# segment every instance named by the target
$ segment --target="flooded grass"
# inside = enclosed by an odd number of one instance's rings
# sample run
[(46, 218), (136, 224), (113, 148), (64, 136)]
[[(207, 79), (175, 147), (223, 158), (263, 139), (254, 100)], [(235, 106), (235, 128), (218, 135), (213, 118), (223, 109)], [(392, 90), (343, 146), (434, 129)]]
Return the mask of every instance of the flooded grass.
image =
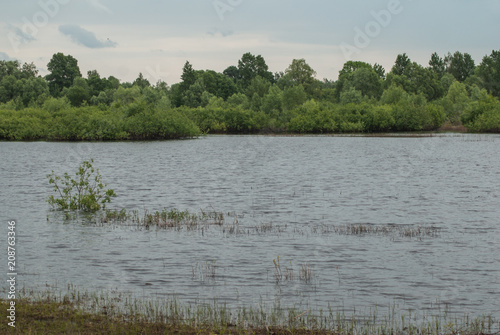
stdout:
[[(138, 298), (115, 291), (99, 292), (81, 292), (70, 284), (64, 294), (59, 291), (48, 291), (21, 290), (22, 295), (16, 302), (16, 328), (9, 327), (6, 322), (0, 323), (0, 332), (4, 334), (174, 334), (350, 334), (402, 334), (406, 335), (463, 334), (500, 334), (500, 322), (487, 316), (473, 318), (466, 315), (449, 314), (446, 310), (430, 315), (411, 312), (399, 315), (393, 306), (384, 313), (375, 308), (364, 315), (355, 312), (350, 313), (330, 307), (326, 310), (316, 311), (312, 309), (284, 308), (278, 303), (272, 306), (266, 306), (262, 303), (258, 306), (230, 309), (224, 304), (216, 301), (208, 302), (181, 303), (176, 297), (149, 299)], [(8, 301), (0, 300), (0, 308), (7, 309)]]
[(145, 211), (143, 215), (139, 215), (139, 211), (132, 211), (128, 212), (124, 209), (120, 210), (107, 210), (99, 215), (96, 219), (96, 222), (101, 225), (106, 224), (125, 224), (145, 227), (147, 229), (151, 228), (168, 229), (175, 229), (179, 230), (185, 228), (188, 230), (194, 230), (208, 226), (223, 226), (225, 223), (225, 217), (224, 213), (213, 210), (209, 211), (202, 210), (198, 213), (190, 213), (188, 210), (182, 211), (175, 209), (165, 209), (153, 212)]
[(280, 263), (280, 259), (278, 255), (273, 261), (274, 268), (273, 269), (273, 276), (277, 285), (287, 282), (299, 281), (306, 284), (311, 284), (317, 275), (310, 264), (307, 262), (299, 265), (299, 270), (295, 271), (291, 261), (289, 261), (287, 265), (282, 267)]
[(348, 224), (344, 225), (316, 225), (312, 228), (312, 232), (320, 235), (334, 233), (342, 235), (398, 235), (401, 237), (413, 238), (417, 237), (437, 237), (441, 230), (433, 225), (404, 225), (388, 224), (384, 225), (374, 224)]
[(264, 235), (271, 234), (280, 235), (287, 232), (298, 235), (323, 235), (332, 234), (362, 236), (366, 235), (379, 236), (397, 236), (405, 238), (413, 238), (436, 237), (440, 235), (441, 229), (431, 224), (413, 225), (401, 224), (372, 224), (368, 223), (348, 224), (318, 224), (297, 226), (290, 230), (288, 225), (277, 225), (270, 222), (263, 222), (251, 224), (239, 224), (240, 215), (233, 213), (224, 213), (213, 209), (209, 210), (201, 210), (197, 213), (191, 213), (187, 210), (183, 211), (174, 208), (152, 212), (144, 211), (143, 215), (139, 215), (139, 211), (113, 210), (107, 210), (99, 214), (95, 220), (98, 225), (112, 224), (136, 226), (148, 229), (152, 228), (178, 230), (187, 230), (191, 231), (198, 230), (203, 231), (211, 227), (219, 227), (224, 235), (246, 235), (251, 234)]

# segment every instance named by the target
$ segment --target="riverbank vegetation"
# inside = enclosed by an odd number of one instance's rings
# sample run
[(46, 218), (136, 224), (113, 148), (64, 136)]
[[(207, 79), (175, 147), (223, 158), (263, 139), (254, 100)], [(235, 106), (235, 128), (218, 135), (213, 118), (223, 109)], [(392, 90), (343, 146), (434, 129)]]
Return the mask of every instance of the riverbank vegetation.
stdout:
[[(467, 335), (482, 334), (498, 334), (500, 325), (498, 321), (488, 316), (478, 317), (451, 314), (446, 310), (438, 310), (426, 315), (419, 315), (411, 311), (400, 315), (395, 312), (395, 306), (370, 310), (365, 316), (359, 312), (336, 310), (331, 307), (326, 310), (315, 311), (311, 309), (289, 308), (282, 308), (279, 303), (275, 306), (265, 306), (262, 302), (259, 306), (231, 309), (222, 303), (213, 302), (185, 304), (173, 297), (152, 299), (140, 298), (118, 292), (81, 292), (71, 284), (66, 290), (29, 291), (22, 289), (22, 296), (16, 302), (16, 328), (11, 327), (5, 322), (0, 323), (0, 331), (4, 334), (334, 334), (338, 335), (363, 334), (420, 334), (424, 335), (439, 334), (463, 334)], [(0, 299), (0, 308), (6, 310), (10, 302)]]
[(69, 141), (92, 140), (142, 140), (187, 138), (206, 133), (354, 133), (421, 131), (464, 128), (473, 132), (500, 132), (500, 51), (493, 51), (477, 65), (469, 54), (457, 52), (442, 57), (434, 53), (425, 67), (410, 60), (406, 54), (399, 54), (388, 73), (381, 65), (349, 60), (344, 64), (336, 81), (316, 79), (316, 73), (304, 59), (295, 59), (283, 72), (271, 73), (263, 57), (247, 53), (234, 65), (229, 66), (221, 73), (211, 70), (197, 70), (187, 61), (184, 66), (181, 81), (170, 86), (161, 81), (151, 84), (141, 73), (133, 83), (121, 82), (113, 76), (106, 78), (100, 76), (97, 70), (90, 71), (83, 77), (74, 56), (55, 53), (47, 66), (50, 73), (44, 77), (39, 76), (36, 65), (11, 61), (0, 61), (0, 140), (60, 140)]

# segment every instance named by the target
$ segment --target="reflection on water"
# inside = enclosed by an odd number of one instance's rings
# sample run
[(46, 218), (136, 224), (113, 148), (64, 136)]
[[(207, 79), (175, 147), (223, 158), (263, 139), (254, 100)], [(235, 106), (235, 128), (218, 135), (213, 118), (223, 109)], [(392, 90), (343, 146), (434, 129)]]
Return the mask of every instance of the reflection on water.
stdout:
[[(458, 311), (500, 316), (497, 303), (500, 299), (500, 197), (500, 137), (495, 135), (447, 135), (438, 137), (414, 138), (215, 136), (186, 141), (121, 143), (1, 143), (0, 208), (3, 220), (17, 219), (19, 280), (28, 287), (70, 283), (89, 289), (118, 289), (144, 295), (175, 295), (186, 301), (216, 298), (237, 306), (279, 300), (283, 306), (308, 304), (314, 307), (356, 307), (387, 306), (396, 301), (402, 308), (423, 309), (437, 302), (448, 303)], [(80, 162), (93, 157), (106, 183), (118, 194), (110, 207), (144, 211), (175, 207), (195, 212), (205, 209), (236, 213), (243, 232), (232, 235), (218, 228), (189, 231), (153, 230), (112, 225), (101, 227), (84, 217), (66, 220), (63, 215), (49, 211), (45, 199), (52, 192), (45, 176), (52, 170), (59, 174), (75, 170)], [(349, 225), (374, 227), (417, 226), (438, 228), (439, 234), (410, 237), (399, 234), (342, 234), (330, 229)], [(276, 284), (274, 261), (279, 256), (282, 273), (295, 275)], [(311, 281), (301, 280), (300, 271), (305, 263), (312, 271)]]

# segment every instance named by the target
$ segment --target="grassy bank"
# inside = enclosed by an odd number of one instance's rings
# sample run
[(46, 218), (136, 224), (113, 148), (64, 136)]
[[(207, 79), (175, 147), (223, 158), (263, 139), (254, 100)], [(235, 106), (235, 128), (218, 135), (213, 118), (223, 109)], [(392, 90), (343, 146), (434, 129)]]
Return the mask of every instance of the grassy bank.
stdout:
[[(314, 312), (310, 309), (306, 310), (276, 306), (269, 308), (262, 305), (256, 307), (231, 309), (220, 303), (206, 303), (184, 304), (173, 298), (166, 298), (159, 300), (136, 298), (115, 292), (97, 293), (80, 292), (70, 285), (65, 293), (22, 291), (22, 297), (16, 301), (16, 328), (10, 327), (5, 319), (0, 325), (0, 333), (5, 334), (340, 334), (467, 334), (500, 334), (500, 323), (490, 317), (471, 318), (467, 315), (460, 316), (448, 315), (446, 311), (441, 311), (439, 315), (418, 316), (411, 312), (406, 315), (396, 315), (393, 307), (385, 314), (372, 310), (368, 315), (348, 315), (342, 311), (327, 310)], [(9, 305), (8, 301), (0, 300), (0, 308), (5, 312)]]

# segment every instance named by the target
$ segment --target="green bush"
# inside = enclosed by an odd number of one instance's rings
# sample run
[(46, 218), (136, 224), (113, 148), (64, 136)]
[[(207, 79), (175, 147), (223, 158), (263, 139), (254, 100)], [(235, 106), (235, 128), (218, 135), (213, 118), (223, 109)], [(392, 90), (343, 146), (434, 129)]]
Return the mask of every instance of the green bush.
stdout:
[(392, 130), (394, 126), (395, 122), (393, 115), (391, 113), (391, 107), (386, 105), (382, 106), (376, 106), (369, 109), (363, 118), (363, 122), (365, 131), (370, 132), (387, 132)]
[(95, 211), (105, 207), (105, 204), (111, 202), (111, 197), (117, 196), (112, 189), (103, 190), (107, 186), (102, 183), (102, 178), (98, 169), (94, 169), (92, 165), (93, 159), (89, 161), (84, 161), (80, 166), (76, 174), (76, 179), (74, 179), (66, 172), (63, 177), (55, 175), (54, 171), (47, 176), (49, 183), (53, 185), (54, 192), (58, 193), (59, 197), (49, 196), (48, 203), (54, 207), (61, 210), (74, 210)]
[(477, 132), (485, 132), (500, 133), (500, 104), (497, 104), (496, 108), (487, 111), (481, 114), (471, 123), (467, 124), (468, 131)]

